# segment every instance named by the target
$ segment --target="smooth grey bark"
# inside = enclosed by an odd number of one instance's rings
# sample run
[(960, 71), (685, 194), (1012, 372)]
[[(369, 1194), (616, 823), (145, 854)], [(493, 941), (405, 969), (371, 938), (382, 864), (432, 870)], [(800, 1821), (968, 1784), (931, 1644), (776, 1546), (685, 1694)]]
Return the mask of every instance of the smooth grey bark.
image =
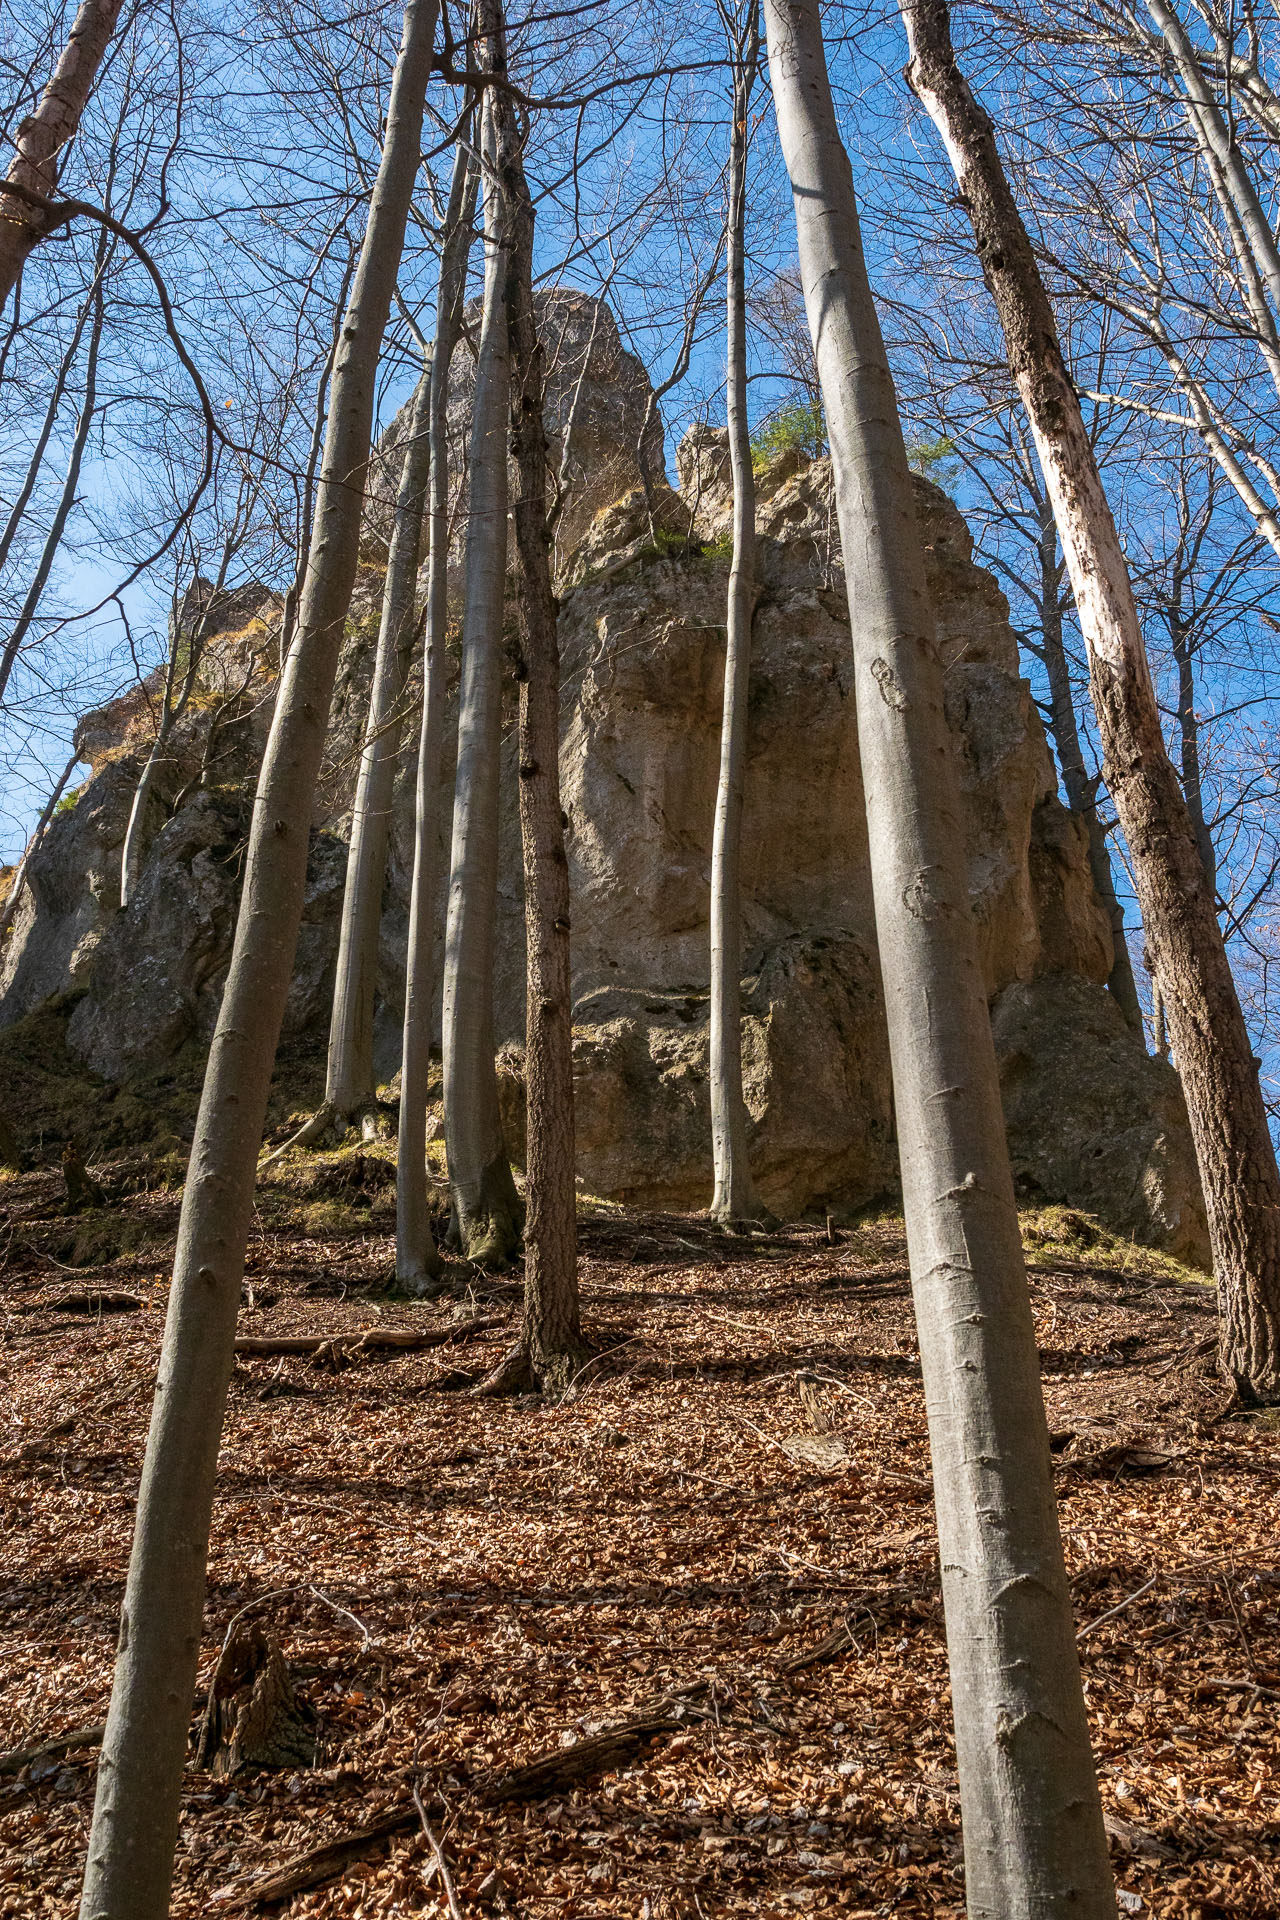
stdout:
[(2, 941), (15, 914), (32, 860), (39, 849), (45, 833), (72, 772), (79, 762), (79, 753), (73, 752), (51, 793), (14, 873), (8, 894), (0, 911), (0, 941)]
[(17, 130), (14, 153), (0, 190), (0, 311), (5, 306), (31, 250), (43, 235), (42, 211), (28, 196), (48, 199), (56, 189), (62, 154), (76, 131), (103, 58), (117, 25), (122, 0), (82, 0), (57, 66), (36, 110), (22, 121)]
[(230, 970), (211, 1048), (188, 1169), (157, 1386), (146, 1450), (81, 1905), (81, 1920), (162, 1920), (167, 1913), (184, 1761), (200, 1641), (214, 1483), (269, 1085), (302, 911), (312, 806), (340, 643), (355, 572), (380, 349), (393, 295), (418, 161), (437, 0), (409, 0), (388, 110), (385, 142), (331, 389), (328, 431), (297, 636), (286, 660), (258, 785)]
[(1247, 252), (1242, 254), (1239, 239), (1232, 235), (1241, 265), (1246, 271), (1251, 263), (1261, 275), (1272, 304), (1271, 330), (1274, 347), (1275, 315), (1280, 313), (1280, 251), (1237, 142), (1232, 135), (1181, 18), (1167, 0), (1146, 0), (1148, 11), (1172, 57), (1186, 93), (1188, 120), (1201, 151), (1217, 171), (1225, 189), (1224, 213), (1229, 206), (1238, 219)]
[(782, 148), (792, 184), (803, 289), (824, 400), (852, 626), (859, 733), (898, 1128), (904, 1202), (931, 1448), (963, 1818), (968, 1911), (974, 1920), (1110, 1920), (1116, 1905), (1084, 1707), (1055, 1503), (1036, 1343), (1005, 1137), (989, 1018), (969, 900), (956, 752), (943, 711), (942, 672), (897, 404), (864, 261), (850, 164), (837, 132), (816, 0), (765, 0), (770, 76)]
[(469, 121), (463, 128), (456, 155), (442, 247), (430, 373), (429, 421), (428, 570), (424, 625), (423, 700), (417, 763), (414, 856), (408, 932), (397, 1168), (396, 1280), (408, 1291), (421, 1294), (429, 1290), (441, 1266), (431, 1231), (426, 1156), (426, 1113), (435, 994), (434, 940), (439, 868), (437, 846), (446, 704), (446, 632), (448, 612), (449, 491), (447, 414), (450, 367), (461, 335), (478, 179)]
[(85, 386), (60, 497), (30, 585), (0, 659), (0, 701), (4, 696), (13, 670), (36, 615), (76, 499), (85, 452), (97, 405), (97, 374), (105, 312), (101, 278), (93, 296), (93, 317), (86, 356)]
[(1000, 160), (992, 125), (955, 63), (945, 0), (900, 0), (912, 53), (907, 78), (942, 135), (974, 233), (979, 260), (1004, 331), (1009, 365), (1028, 418), (1061, 539), (1086, 646), (1105, 777), (1129, 848), (1146, 938), (1161, 992), (1186, 1102), (1206, 1204), (1221, 1313), (1220, 1364), (1243, 1399), (1280, 1399), (1280, 1177), (1253, 1051), (1187, 804), (1167, 750), (1127, 566), (1035, 256)]
[[(504, 198), (487, 168), (484, 181), (485, 282), (475, 378), (470, 458), (458, 744), (443, 990), (443, 1051), (446, 1146), (456, 1231), (467, 1258), (500, 1267), (516, 1252), (520, 1230), (520, 1207), (502, 1134), (497, 1091), (493, 1022), (494, 943), (496, 927), (504, 611), (509, 497), (507, 458), (510, 370), (505, 293), (510, 247)], [(500, 16), (489, 0), (476, 10), (483, 71), (499, 56)], [(483, 114), (485, 156), (492, 162), (494, 133), (489, 103)]]
[(1145, 1030), (1126, 934), (1124, 911), (1116, 892), (1111, 860), (1099, 814), (1098, 795), (1100, 782), (1089, 776), (1081, 744), (1063, 634), (1060, 594), (1063, 568), (1052, 509), (1047, 496), (1041, 496), (1040, 515), (1041, 624), (1044, 662), (1050, 691), (1050, 722), (1070, 808), (1081, 820), (1086, 830), (1091, 874), (1112, 931), (1114, 959), (1107, 983), (1131, 1028), (1141, 1037)]
[(747, 1146), (747, 1117), (743, 1089), (741, 1042), (741, 838), (747, 742), (751, 639), (757, 593), (754, 480), (748, 416), (745, 269), (745, 218), (749, 106), (759, 60), (759, 14), (757, 0), (750, 0), (744, 26), (723, 11), (733, 57), (733, 92), (726, 230), (726, 410), (733, 489), (733, 546), (727, 597), (726, 646), (719, 773), (713, 831), (710, 895), (710, 1091), (714, 1184), (711, 1214), (722, 1222), (747, 1219), (756, 1211)]
[(396, 766), (400, 751), (403, 701), (415, 638), (417, 577), (425, 495), (429, 474), (431, 369), (425, 365), (415, 390), (394, 511), (369, 706), (354, 799), (328, 1047), (325, 1099), (334, 1114), (344, 1119), (374, 1100), (373, 1035), (378, 943)]

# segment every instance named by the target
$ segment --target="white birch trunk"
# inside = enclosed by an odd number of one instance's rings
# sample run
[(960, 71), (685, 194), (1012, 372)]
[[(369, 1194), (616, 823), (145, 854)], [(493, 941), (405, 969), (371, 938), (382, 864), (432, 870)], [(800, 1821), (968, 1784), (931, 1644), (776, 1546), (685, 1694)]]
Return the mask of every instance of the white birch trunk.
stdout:
[(1083, 1700), (1055, 1504), (1039, 1371), (986, 1002), (969, 902), (955, 750), (943, 712), (942, 676), (896, 400), (865, 269), (850, 165), (837, 131), (822, 43), (818, 0), (765, 0), (770, 73), (782, 148), (792, 182), (803, 287), (828, 424), (853, 636), (859, 732), (897, 1115), (905, 1210), (931, 1445), (964, 1828), (968, 1911), (974, 1920), (1110, 1920), (1115, 1903)]
[(445, 726), (445, 636), (448, 608), (448, 520), (449, 490), (447, 416), (449, 371), (461, 331), (479, 171), (470, 150), (471, 124), (465, 125), (456, 156), (438, 282), (436, 328), (431, 360), (429, 497), (427, 519), (428, 565), (423, 664), (423, 704), (417, 766), (414, 859), (408, 933), (397, 1169), (397, 1280), (408, 1292), (427, 1293), (441, 1265), (431, 1233), (426, 1158), (426, 1106), (436, 982), (434, 950), (439, 863), (437, 855), (438, 815), (442, 794), (441, 765)]
[(380, 349), (394, 290), (418, 160), (437, 9), (436, 0), (409, 0), (388, 111), (385, 143), (333, 381), (324, 461), (297, 635), (285, 665), (259, 781), (231, 965), (207, 1069), (188, 1170), (159, 1373), (143, 1470), (82, 1898), (81, 1920), (163, 1920), (167, 1914), (189, 1721), (199, 1652), (214, 1485), (266, 1103), (303, 905), (311, 813), (338, 653), (355, 572)]
[[(501, 1131), (495, 1066), (493, 992), (497, 895), (503, 644), (509, 494), (507, 457), (510, 363), (505, 297), (508, 248), (503, 197), (488, 173), (484, 185), (485, 284), (473, 403), (457, 763), (445, 956), (443, 1043), (446, 1148), (456, 1227), (466, 1257), (484, 1264), (505, 1265), (519, 1244), (520, 1208)], [(484, 114), (484, 152), (491, 157), (494, 139), (488, 110)]]

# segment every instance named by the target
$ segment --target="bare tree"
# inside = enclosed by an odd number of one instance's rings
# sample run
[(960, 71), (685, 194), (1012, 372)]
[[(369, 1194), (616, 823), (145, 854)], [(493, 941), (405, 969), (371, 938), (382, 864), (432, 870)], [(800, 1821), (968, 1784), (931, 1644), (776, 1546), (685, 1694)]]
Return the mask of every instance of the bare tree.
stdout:
[(420, 149), (424, 99), (432, 58), (437, 0), (409, 0), (388, 110), (382, 157), (332, 385), (326, 446), (298, 632), (285, 666), (259, 782), (232, 959), (203, 1089), (184, 1197), (155, 1404), (145, 1454), (112, 1695), (102, 1753), (81, 1907), (82, 1920), (162, 1920), (168, 1909), (187, 1732), (199, 1650), (214, 1483), (270, 1075), (292, 969), (305, 885), (311, 808), (343, 626), (355, 575), (379, 353), (394, 291)]
[(1207, 1208), (1222, 1314), (1221, 1364), (1243, 1397), (1280, 1397), (1280, 1180), (1253, 1053), (1216, 915), (1216, 903), (1183, 794), (1167, 752), (1127, 566), (1058, 339), (1056, 324), (1036, 260), (1001, 163), (991, 123), (955, 63), (946, 0), (900, 0), (911, 47), (910, 82), (939, 129), (957, 178), (986, 280), (1004, 328), (1010, 367), (1028, 415), (1066, 558), (1090, 662), (1091, 685), (1107, 780), (1131, 854), (1141, 910), (1185, 1094)]
[(467, 271), (479, 175), (469, 118), (459, 138), (442, 242), (430, 376), (428, 429), (430, 470), (427, 514), (428, 576), (424, 614), (423, 703), (417, 765), (414, 852), (408, 933), (397, 1169), (397, 1280), (411, 1293), (428, 1291), (441, 1265), (431, 1234), (425, 1152), (427, 1092), (436, 983), (434, 947), (438, 866), (438, 813), (442, 797), (441, 760), (445, 726), (445, 638), (448, 614), (449, 496), (447, 417), (450, 366), (462, 331)]
[(710, 1088), (714, 1176), (713, 1215), (722, 1222), (747, 1219), (756, 1211), (749, 1164), (741, 1050), (741, 836), (747, 740), (751, 638), (757, 592), (755, 576), (755, 492), (748, 412), (745, 251), (746, 189), (750, 100), (759, 63), (759, 0), (747, 0), (744, 19), (719, 0), (734, 67), (726, 232), (727, 307), (726, 402), (733, 498), (733, 545), (727, 599), (726, 649), (719, 774), (713, 832), (711, 881)]
[(44, 206), (56, 189), (62, 155), (75, 134), (120, 13), (122, 0), (82, 0), (58, 64), (37, 108), (17, 128), (14, 154), (0, 189), (0, 311), (7, 304), (27, 257), (44, 232)]
[[(497, 900), (503, 637), (509, 497), (507, 451), (511, 381), (506, 296), (510, 243), (506, 203), (492, 171), (495, 134), (491, 97), (483, 115), (485, 287), (477, 353), (470, 452), (458, 747), (445, 962), (443, 1038), (446, 1147), (456, 1229), (466, 1256), (483, 1264), (505, 1265), (519, 1244), (520, 1207), (502, 1134), (497, 1091), (493, 1022), (494, 947)], [(486, 74), (503, 60), (501, 12), (494, 0), (483, 0), (476, 14), (479, 59)]]
[(770, 75), (784, 159), (792, 182), (802, 282), (824, 399), (852, 624), (859, 732), (916, 1313), (929, 1422), (964, 1829), (968, 1910), (973, 1917), (1070, 1913), (1107, 1920), (1116, 1902), (1088, 1734), (1053, 1488), (1038, 1361), (976, 936), (968, 901), (960, 793), (942, 697), (942, 675), (896, 398), (865, 268), (850, 163), (838, 136), (816, 0), (765, 0)]
[(526, 1254), (522, 1340), (517, 1367), (545, 1390), (563, 1392), (589, 1353), (581, 1331), (577, 1259), (569, 877), (559, 779), (560, 654), (550, 560), (548, 448), (544, 421), (545, 367), (533, 292), (534, 210), (523, 161), (523, 142), (510, 95), (491, 95), (496, 137), (495, 168), (506, 206), (510, 248), (505, 291), (512, 374), (511, 422), (517, 493), (513, 506), (520, 633), (518, 765), (526, 924)]

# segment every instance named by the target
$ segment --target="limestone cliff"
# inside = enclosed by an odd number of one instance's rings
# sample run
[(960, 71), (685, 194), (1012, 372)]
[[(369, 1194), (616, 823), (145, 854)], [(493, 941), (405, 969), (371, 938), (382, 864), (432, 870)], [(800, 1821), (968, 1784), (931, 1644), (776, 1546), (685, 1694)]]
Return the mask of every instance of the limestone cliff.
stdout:
[[(635, 482), (634, 434), (644, 401), (630, 360), (622, 396), (610, 403), (603, 375), (583, 414), (585, 510), (562, 549), (563, 783), (571, 862), (580, 1179), (588, 1192), (646, 1204), (705, 1205), (710, 1192), (707, 1015), (709, 869), (723, 663), (728, 511), (723, 435), (700, 430), (679, 449), (679, 492), (660, 487), (657, 538)], [(759, 476), (760, 600), (754, 631), (744, 851), (744, 1061), (756, 1187), (775, 1211), (851, 1207), (892, 1189), (895, 1178), (892, 1099), (870, 891), (846, 607), (826, 463), (784, 454)], [(1176, 1075), (1145, 1055), (1105, 990), (1112, 939), (1089, 874), (1083, 828), (1060, 804), (1052, 761), (995, 581), (973, 563), (969, 530), (943, 493), (919, 479), (917, 498), (947, 675), (946, 696), (967, 804), (970, 889), (993, 1014), (1015, 1170), (1029, 1195), (1083, 1206), (1137, 1239), (1203, 1260), (1205, 1222)], [(118, 911), (119, 848), (149, 723), (146, 690), (81, 724), (93, 773), (39, 850), (0, 968), (0, 1025), (73, 988), (68, 1044), (96, 1072), (119, 1084), (211, 1031), (229, 953), (247, 815), (278, 667), (279, 603), (263, 591), (227, 602), (201, 685), (161, 782), (145, 876), (127, 913)], [(347, 818), (376, 618), (378, 574), (372, 563), (362, 577), (335, 695), (330, 745), (316, 811), (308, 898), (287, 1030), (323, 1045), (343, 874)], [(497, 1017), (511, 1146), (520, 1153), (523, 933), (513, 764), (507, 765)], [(381, 1069), (394, 1076), (411, 844), (412, 776), (406, 757), (398, 782), (381, 950)]]

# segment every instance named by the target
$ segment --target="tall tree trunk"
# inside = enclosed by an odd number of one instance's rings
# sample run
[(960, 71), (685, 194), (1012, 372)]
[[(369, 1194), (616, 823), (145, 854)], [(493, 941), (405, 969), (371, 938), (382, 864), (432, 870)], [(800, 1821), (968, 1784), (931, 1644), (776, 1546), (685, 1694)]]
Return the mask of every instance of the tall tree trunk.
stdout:
[(519, 789), (526, 923), (526, 1201), (523, 1357), (536, 1383), (556, 1393), (565, 1390), (588, 1354), (581, 1332), (577, 1260), (569, 882), (559, 776), (560, 665), (556, 601), (551, 583), (547, 445), (544, 422), (545, 360), (538, 332), (533, 290), (534, 210), (525, 173), (514, 104), (508, 94), (491, 94), (496, 136), (496, 165), (511, 237), (505, 300), (512, 367), (511, 413), (512, 447), (518, 479), (513, 513), (517, 558), (516, 584), (521, 646), (519, 701)]
[(435, 331), (430, 366), (428, 544), (428, 571), (423, 648), (423, 704), (417, 766), (414, 858), (408, 934), (397, 1170), (397, 1280), (404, 1289), (420, 1294), (428, 1292), (441, 1267), (431, 1232), (426, 1158), (426, 1106), (436, 982), (434, 944), (439, 864), (437, 853), (446, 698), (445, 637), (448, 617), (449, 489), (447, 414), (450, 366), (461, 334), (478, 178), (472, 150), (474, 116), (463, 127), (456, 155), (441, 253)]
[(0, 571), (6, 565), (14, 539), (23, 521), (39, 476), (86, 324), (95, 309), (96, 297), (102, 274), (101, 263), (88, 297), (78, 313), (72, 335), (57, 371), (41, 428), (31, 452), (26, 473), (0, 536)]
[[(0, 311), (5, 306), (31, 250), (43, 235), (42, 211), (27, 196), (51, 197), (57, 185), (61, 154), (75, 134), (108, 45), (116, 28), (122, 0), (82, 0), (62, 55), (37, 109), (19, 124), (13, 157), (0, 190)], [(5, 192), (6, 187), (18, 188), (19, 192)]]
[[(449, 1176), (457, 1233), (467, 1258), (500, 1267), (514, 1254), (520, 1238), (520, 1207), (502, 1134), (497, 1092), (493, 1022), (494, 945), (496, 928), (504, 609), (508, 506), (507, 438), (510, 395), (510, 361), (505, 292), (510, 247), (503, 198), (491, 175), (485, 175), (485, 285), (473, 400), (458, 747), (445, 960), (443, 1036), (445, 1121)], [(500, 56), (500, 15), (491, 0), (477, 9), (484, 71)], [(485, 102), (485, 153), (493, 151), (492, 103)]]
[(409, 0), (388, 111), (385, 141), (332, 385), (328, 432), (297, 636), (286, 660), (258, 785), (232, 960), (209, 1060), (191, 1153), (156, 1394), (143, 1468), (112, 1695), (101, 1759), (81, 1910), (82, 1920), (164, 1920), (168, 1906), (183, 1764), (199, 1648), (214, 1482), (269, 1083), (293, 962), (304, 894), (311, 813), (338, 654), (355, 572), (380, 349), (394, 290), (420, 151), (424, 99), (431, 63), (437, 0)]
[(726, 647), (719, 774), (713, 832), (710, 905), (710, 1083), (714, 1187), (711, 1211), (721, 1223), (747, 1219), (756, 1211), (747, 1148), (747, 1118), (743, 1090), (741, 1046), (741, 835), (747, 741), (751, 638), (757, 590), (755, 575), (755, 495), (747, 404), (745, 261), (745, 210), (749, 104), (759, 59), (758, 0), (749, 0), (747, 21), (740, 32), (729, 14), (724, 17), (734, 43), (733, 99), (726, 229), (726, 409), (733, 488), (733, 547), (727, 598)]
[(1090, 869), (1096, 890), (1112, 930), (1114, 960), (1107, 984), (1130, 1026), (1139, 1036), (1144, 1036), (1144, 1023), (1126, 936), (1124, 911), (1116, 892), (1112, 865), (1098, 811), (1098, 784), (1088, 774), (1081, 745), (1065, 648), (1059, 596), (1061, 571), (1056, 524), (1046, 496), (1040, 502), (1041, 621), (1046, 672), (1049, 683), (1051, 726), (1070, 808), (1080, 818), (1086, 830)]
[(86, 357), (85, 387), (60, 498), (29, 588), (13, 628), (0, 655), (0, 701), (4, 696), (11, 676), (32, 625), (49, 578), (77, 496), (83, 460), (97, 405), (97, 374), (104, 320), (104, 295), (100, 278), (94, 296), (93, 316)]
[(1280, 1397), (1280, 1180), (1253, 1054), (1186, 802), (1167, 753), (1126, 563), (1061, 348), (1050, 303), (998, 154), (992, 125), (956, 66), (945, 0), (900, 0), (911, 46), (910, 82), (943, 136), (973, 229), (983, 272), (1004, 328), (1010, 367), (1028, 416), (1062, 541), (1088, 655), (1106, 779), (1133, 861), (1139, 902), (1187, 1104), (1207, 1208), (1222, 1317), (1221, 1363), (1243, 1398)]
[(411, 660), (416, 625), (416, 591), (425, 493), (429, 476), (431, 368), (426, 364), (415, 388), (395, 506), (367, 721), (356, 787), (344, 893), (328, 1049), (325, 1102), (343, 1119), (374, 1101), (373, 1030), (379, 935), (395, 774), (402, 733), (401, 709)]
[(930, 1433), (965, 1842), (967, 1904), (973, 1920), (1102, 1920), (1116, 1909), (1084, 1706), (1055, 1504), (1036, 1343), (1005, 1137), (986, 996), (969, 899), (956, 752), (944, 714), (942, 672), (896, 398), (864, 262), (850, 163), (838, 136), (822, 42), (818, 0), (765, 0), (770, 75), (784, 159), (792, 182), (802, 283), (825, 406), (852, 627), (859, 731), (915, 1307)]
[(79, 762), (79, 752), (73, 752), (51, 793), (14, 873), (8, 893), (0, 910), (0, 942), (4, 938), (16, 912), (31, 863), (39, 849), (46, 831), (73, 770)]
[(1275, 314), (1280, 312), (1280, 250), (1239, 147), (1221, 111), (1194, 46), (1176, 9), (1165, 0), (1147, 0), (1148, 12), (1162, 36), (1181, 79), (1186, 97), (1186, 113), (1198, 146), (1224, 188), (1224, 211), (1234, 211), (1241, 231), (1231, 234), (1243, 272), (1256, 272), (1266, 286), (1274, 311), (1269, 317), (1271, 336), (1275, 338)]

